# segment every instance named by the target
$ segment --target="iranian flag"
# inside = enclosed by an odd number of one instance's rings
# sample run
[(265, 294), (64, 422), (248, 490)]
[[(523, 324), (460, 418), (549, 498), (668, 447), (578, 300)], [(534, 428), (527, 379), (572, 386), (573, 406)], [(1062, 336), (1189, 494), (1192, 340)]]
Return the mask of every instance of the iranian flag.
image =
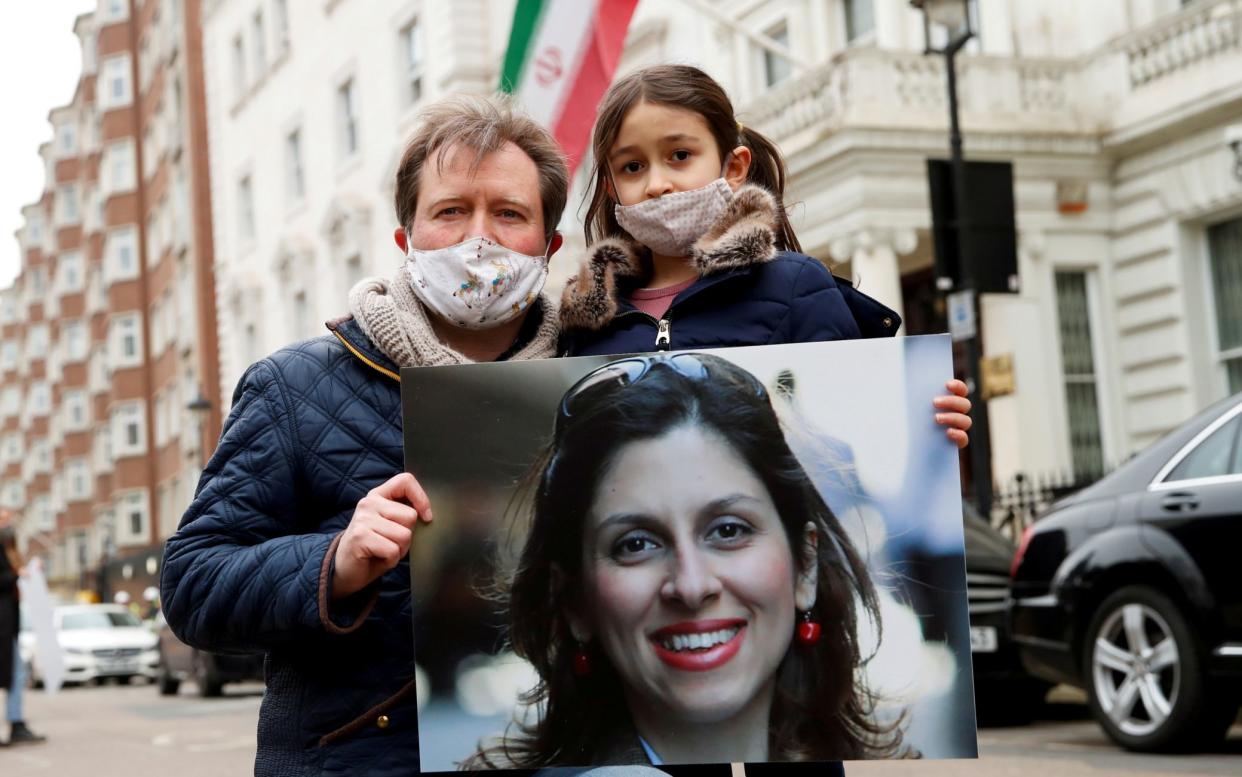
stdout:
[(588, 144), (599, 101), (612, 79), (637, 0), (518, 0), (500, 83), (501, 90), (516, 95), (533, 118), (541, 123), (553, 133), (568, 158), (571, 172), (576, 169)]

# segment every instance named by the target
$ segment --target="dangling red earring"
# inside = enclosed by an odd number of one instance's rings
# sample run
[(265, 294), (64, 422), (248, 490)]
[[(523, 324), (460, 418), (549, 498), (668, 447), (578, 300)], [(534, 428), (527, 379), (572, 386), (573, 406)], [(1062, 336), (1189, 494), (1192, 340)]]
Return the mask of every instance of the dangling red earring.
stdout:
[(809, 647), (814, 645), (819, 641), (821, 634), (821, 624), (815, 621), (811, 620), (811, 612), (808, 610), (802, 614), (802, 621), (797, 625), (796, 636), (798, 641), (801, 645)]
[(572, 669), (575, 676), (582, 677), (586, 677), (592, 674), (593, 669), (591, 659), (585, 644), (579, 643), (578, 647), (572, 657)]

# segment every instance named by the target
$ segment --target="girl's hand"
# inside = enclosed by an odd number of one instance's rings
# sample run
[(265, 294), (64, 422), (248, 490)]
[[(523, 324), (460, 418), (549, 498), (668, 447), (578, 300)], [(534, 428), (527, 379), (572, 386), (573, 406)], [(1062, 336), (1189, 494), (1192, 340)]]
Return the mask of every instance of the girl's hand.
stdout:
[(971, 408), (971, 401), (967, 399), (968, 391), (966, 384), (962, 380), (954, 379), (946, 382), (946, 388), (951, 394), (938, 396), (933, 399), (933, 405), (936, 409), (935, 419), (937, 423), (946, 427), (946, 435), (960, 449), (966, 447), (969, 441), (967, 431), (972, 427), (972, 420), (968, 414)]

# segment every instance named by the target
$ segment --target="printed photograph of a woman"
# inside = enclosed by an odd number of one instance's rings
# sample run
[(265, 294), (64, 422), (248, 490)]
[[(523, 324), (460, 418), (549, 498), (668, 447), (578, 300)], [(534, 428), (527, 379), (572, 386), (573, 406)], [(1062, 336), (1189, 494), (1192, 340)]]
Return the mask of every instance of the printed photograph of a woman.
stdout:
[[(451, 765), (423, 761), (423, 771), (457, 768), (476, 770), (596, 765), (816, 761), (918, 756), (920, 751), (904, 738), (905, 705), (895, 704), (878, 714), (882, 700), (866, 670), (884, 634), (881, 599), (858, 538), (873, 550), (868, 534), (847, 531), (824, 495), (823, 461), (807, 467), (791, 447), (776, 406), (789, 405), (790, 380), (768, 387), (744, 367), (715, 353), (696, 352), (638, 356), (577, 366), (578, 378), (558, 396), (536, 456), (481, 549), (497, 559), (488, 573), (470, 576), (469, 586), (498, 613), (496, 637), (485, 648), (526, 668), (514, 709), (488, 732), (475, 728), (468, 752), (458, 750)], [(442, 737), (434, 705), (419, 716), (422, 741)], [(426, 629), (416, 635), (417, 654), (438, 635)], [(500, 445), (508, 454), (484, 453), (482, 458), (514, 461), (512, 446)], [(420, 598), (416, 579), (416, 611), (435, 607)], [(424, 423), (420, 447), (425, 449), (433, 429)], [(510, 407), (501, 426), (518, 426)]]

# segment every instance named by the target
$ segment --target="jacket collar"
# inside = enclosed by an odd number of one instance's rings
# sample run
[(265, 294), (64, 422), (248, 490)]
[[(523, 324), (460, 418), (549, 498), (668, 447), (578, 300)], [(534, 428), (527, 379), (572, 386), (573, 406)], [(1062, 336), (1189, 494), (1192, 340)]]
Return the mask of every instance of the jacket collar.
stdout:
[(361, 327), (351, 314), (327, 321), (325, 325), (345, 346), (351, 353), (369, 366), (388, 377), (399, 382), (399, 374), (400, 368), (378, 349), (370, 339), (366, 336)]
[[(736, 270), (746, 269), (771, 260), (776, 256), (775, 235), (777, 230), (779, 207), (774, 196), (759, 186), (747, 184), (737, 190), (724, 211), (692, 247), (689, 259), (702, 278)], [(568, 281), (562, 295), (561, 312), (562, 329), (598, 330), (608, 324), (621, 309), (620, 297), (625, 290), (641, 282), (649, 273), (648, 250), (625, 238), (605, 238), (591, 247), (587, 261), (575, 276)]]

